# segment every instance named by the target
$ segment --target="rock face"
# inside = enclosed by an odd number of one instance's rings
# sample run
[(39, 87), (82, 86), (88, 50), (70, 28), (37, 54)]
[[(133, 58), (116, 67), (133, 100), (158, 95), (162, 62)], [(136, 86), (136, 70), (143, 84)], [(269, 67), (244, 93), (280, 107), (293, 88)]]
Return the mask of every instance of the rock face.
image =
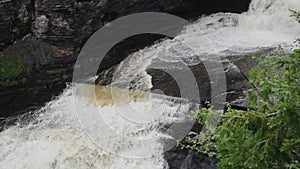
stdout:
[[(226, 96), (226, 102), (234, 106), (247, 106), (246, 99), (247, 93), (246, 91), (252, 87), (248, 79), (249, 71), (254, 67), (258, 65), (258, 62), (252, 58), (253, 56), (260, 57), (270, 56), (278, 54), (280, 49), (277, 47), (269, 47), (267, 48), (254, 49), (243, 53), (239, 53), (236, 51), (223, 51), (223, 56), (218, 56), (222, 65), (226, 79), (226, 88), (223, 93), (217, 93), (213, 97), (212, 92), (212, 84), (216, 84), (209, 75), (205, 65), (208, 61), (210, 65), (214, 65), (219, 64), (209, 60), (199, 61), (190, 63), (175, 59), (170, 60), (164, 57), (160, 58), (159, 57), (152, 60), (150, 65), (146, 68), (147, 74), (151, 76), (152, 87), (151, 89), (154, 93), (158, 92), (168, 96), (186, 98), (193, 102), (195, 94), (189, 94), (189, 92), (194, 92), (198, 89), (201, 103), (212, 100), (212, 98), (221, 98), (222, 96)], [(97, 83), (103, 85), (110, 85), (112, 82), (113, 76), (117, 75), (126, 63), (122, 63), (121, 66), (116, 65), (107, 70), (100, 73)], [(194, 55), (185, 55), (183, 59), (190, 60), (198, 60), (199, 57)], [(195, 90), (188, 90), (193, 82), (197, 83)], [(214, 76), (219, 76), (220, 71), (215, 71)], [(137, 76), (135, 80), (133, 75), (133, 81), (138, 81), (139, 76)], [(211, 58), (216, 56), (207, 55), (206, 58)], [(125, 83), (125, 86), (130, 86), (130, 83)], [(223, 101), (218, 103), (226, 105)], [(190, 71), (193, 75), (188, 75)], [(116, 85), (121, 85), (122, 87), (123, 83)], [(181, 87), (178, 86), (180, 82)], [(216, 86), (217, 89), (220, 86)]]
[(18, 56), (22, 61), (24, 78), (26, 80), (17, 86), (0, 87), (0, 96), (1, 100), (0, 105), (0, 116), (3, 117), (13, 116), (23, 110), (28, 112), (28, 108), (31, 110), (41, 106), (54, 96), (60, 93), (65, 86), (65, 82), (71, 80), (72, 71), (73, 65), (71, 63), (72, 58), (62, 57), (57, 48), (34, 38), (35, 37), (28, 36), (22, 40), (18, 41), (12, 46), (9, 47), (3, 51), (3, 55), (11, 57)]
[(53, 45), (71, 49), (82, 46), (86, 39), (94, 32), (100, 28), (106, 23), (123, 16), (139, 12), (164, 12), (177, 15), (189, 19), (195, 19), (204, 14), (209, 14), (219, 12), (233, 12), (240, 13), (247, 10), (251, 0), (212, 0), (208, 1), (190, 0), (109, 0), (94, 0), (90, 1), (84, 0), (54, 0), (50, 1), (46, 0), (0, 0), (0, 7), (1, 20), (0, 31), (0, 44), (1, 48), (12, 43), (17, 39), (33, 31), (35, 36), (40, 39)]
[(180, 148), (176, 147), (170, 150), (165, 153), (165, 158), (167, 161), (170, 169), (217, 169), (216, 165), (219, 160), (215, 158), (209, 158), (209, 157), (202, 154), (196, 154), (195, 152), (188, 150), (180, 150)]
[[(4, 55), (12, 57), (16, 56), (22, 58), (22, 63), (27, 71), (28, 68), (30, 72), (26, 77), (26, 81), (22, 84), (6, 87), (0, 86), (0, 129), (1, 127), (1, 119), (17, 115), (23, 111), (33, 110), (41, 106), (62, 91), (65, 87), (65, 82), (70, 82), (72, 78), (73, 66), (78, 53), (85, 42), (93, 33), (107, 23), (117, 18), (130, 14), (141, 12), (164, 12), (176, 15), (190, 20), (194, 20), (204, 14), (209, 14), (219, 12), (231, 12), (240, 13), (248, 10), (250, 0), (139, 0), (18, 0), (0, 0), (0, 50)], [(250, 68), (257, 64), (251, 58), (252, 54), (261, 56), (272, 53), (276, 49), (266, 49), (259, 53), (250, 53), (246, 54), (230, 53), (224, 57), (222, 61), (226, 71), (228, 87), (228, 101), (233, 103), (242, 104), (241, 100), (244, 96), (243, 91), (251, 87), (247, 80), (247, 74)], [(105, 70), (114, 66), (124, 59), (125, 54), (131, 53), (151, 44), (155, 41), (161, 38), (161, 36), (152, 36), (146, 35), (144, 36), (134, 37), (119, 43), (106, 57), (99, 71)], [(188, 151), (182, 151), (176, 148), (166, 152), (165, 156), (171, 169), (185, 168), (190, 169), (197, 168), (215, 168), (216, 159), (212, 159), (205, 156)], [(175, 81), (168, 74), (156, 69), (149, 69), (148, 73), (152, 76), (153, 90), (158, 89), (162, 90), (167, 95), (180, 97), (180, 91)], [(200, 87), (200, 96), (203, 101), (210, 99), (210, 81), (203, 65), (198, 65), (190, 66)], [(107, 81), (112, 77), (108, 73)]]
[[(252, 68), (258, 64), (252, 59), (252, 56), (263, 56), (256, 52), (251, 52), (249, 53), (244, 53), (242, 56), (235, 53), (229, 53), (225, 56), (220, 58), (220, 62), (222, 63), (226, 78), (226, 86), (227, 88), (226, 93), (219, 93), (212, 97), (212, 89), (211, 87), (214, 82), (209, 76), (206, 68), (203, 62), (195, 65), (190, 65), (187, 63), (186, 65), (190, 70), (193, 74), (193, 79), (189, 78), (187, 84), (180, 88), (174, 78), (169, 74), (185, 74), (179, 71), (185, 69), (176, 68), (172, 69), (173, 66), (168, 66), (168, 68), (157, 66), (153, 70), (153, 68), (147, 70), (147, 72), (152, 78), (152, 82), (153, 86), (152, 90), (160, 90), (165, 94), (170, 96), (179, 97), (186, 97), (181, 93), (184, 89), (189, 87), (189, 83), (195, 80), (197, 84), (197, 89), (199, 90), (199, 94), (201, 102), (209, 101), (213, 98), (217, 98), (223, 95), (226, 95), (226, 102), (233, 104), (243, 105), (245, 100), (245, 91), (251, 88), (246, 75), (247, 71), (239, 69), (241, 63), (248, 65), (253, 62)], [(262, 55), (267, 55), (273, 49), (266, 49)], [(177, 63), (164, 63), (161, 65), (171, 65)], [(238, 61), (243, 57), (243, 63)], [(208, 64), (218, 64), (212, 61)], [(190, 100), (194, 98), (186, 98)], [(233, 58), (237, 59), (235, 62)], [(180, 76), (184, 79), (183, 75)], [(207, 56), (208, 59), (211, 56)], [(189, 97), (189, 95), (185, 96)], [(233, 63), (236, 62), (236, 64)], [(214, 75), (217, 76), (217, 74)]]
[(1, 0), (0, 3), (0, 51), (4, 49), (7, 45), (11, 44), (17, 39), (21, 38), (26, 35), (30, 33), (31, 23), (33, 11), (33, 8), (31, 0)]
[[(0, 0), (0, 52), (9, 45), (15, 43), (12, 47), (10, 47), (3, 52), (6, 55), (21, 57), (26, 68), (32, 67), (33, 71), (25, 77), (27, 79), (25, 84), (6, 87), (0, 86), (0, 95), (2, 103), (0, 104), (1, 116), (10, 116), (18, 110), (24, 110), (29, 107), (42, 105), (46, 101), (50, 100), (51, 97), (63, 89), (65, 83), (70, 81), (72, 76), (72, 69), (78, 54), (85, 41), (97, 30), (107, 23), (117, 18), (122, 16), (139, 12), (147, 12), (151, 11), (171, 13), (191, 20), (196, 19), (202, 15), (217, 12), (235, 12), (239, 13), (247, 10), (251, 0), (217, 0), (209, 1), (187, 0), (116, 0), (93, 0), (91, 1), (83, 0)], [(146, 46), (161, 38), (160, 36), (153, 37), (148, 35), (127, 40), (117, 45), (105, 58), (101, 66), (100, 71), (109, 68), (123, 60), (126, 54), (133, 52)], [(27, 38), (23, 38), (26, 34), (32, 34)], [(38, 105), (32, 105), (33, 102)]]
[(36, 1), (35, 20), (33, 29), (36, 34), (36, 36), (52, 44), (66, 47), (70, 46), (75, 47), (81, 46), (90, 35), (101, 27), (106, 23), (123, 16), (140, 12), (164, 12), (174, 14), (189, 19), (195, 19), (204, 14), (209, 14), (221, 11), (227, 12), (227, 11), (240, 13), (247, 10), (249, 5), (250, 0), (225, 0), (203, 1), (199, 2), (198, 0), (158, 0), (160, 1), (154, 0), (96, 0), (91, 1), (81, 0), (64, 0), (66, 1), (58, 0), (52, 1), (44, 0)]

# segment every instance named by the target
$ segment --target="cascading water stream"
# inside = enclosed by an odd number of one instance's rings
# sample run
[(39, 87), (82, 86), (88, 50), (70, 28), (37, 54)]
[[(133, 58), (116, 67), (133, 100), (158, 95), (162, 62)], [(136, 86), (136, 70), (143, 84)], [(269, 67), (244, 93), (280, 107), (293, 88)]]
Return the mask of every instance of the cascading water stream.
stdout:
[[(163, 157), (164, 149), (164, 144), (161, 140), (170, 137), (161, 129), (175, 122), (184, 121), (184, 113), (190, 110), (190, 105), (185, 101), (148, 93), (136, 96), (120, 104), (110, 104), (111, 96), (106, 96), (106, 90), (113, 91), (122, 89), (108, 89), (98, 90), (99, 94), (106, 98), (105, 102), (95, 103), (85, 86), (73, 90), (76, 85), (74, 84), (68, 87), (59, 97), (50, 102), (43, 108), (35, 112), (36, 118), (30, 124), (13, 126), (0, 133), (0, 168), (11, 169), (49, 169), (53, 168), (60, 169), (70, 168), (127, 169), (161, 169), (169, 167)], [(300, 0), (253, 0), (248, 12), (242, 14), (220, 13), (201, 18), (196, 22), (190, 25), (179, 35), (173, 40), (166, 40), (131, 55), (118, 65), (111, 85), (146, 90), (151, 88), (151, 77), (146, 72), (147, 67), (157, 58), (170, 62), (182, 59), (187, 55), (191, 55), (190, 51), (177, 42), (185, 43), (191, 49), (204, 56), (212, 54), (222, 57), (234, 53), (244, 53), (250, 51), (259, 51), (261, 47), (276, 47), (280, 45), (288, 51), (296, 38), (300, 36), (300, 27), (298, 23), (289, 17), (289, 8), (300, 10)], [(78, 119), (79, 117), (88, 127), (84, 128)], [(106, 117), (104, 121), (98, 120), (98, 116)], [(124, 118), (124, 115), (134, 119), (133, 121)], [(136, 112), (145, 113), (140, 118)], [(76, 105), (74, 110), (74, 100), (77, 100)], [(196, 58), (189, 63), (197, 62)]]

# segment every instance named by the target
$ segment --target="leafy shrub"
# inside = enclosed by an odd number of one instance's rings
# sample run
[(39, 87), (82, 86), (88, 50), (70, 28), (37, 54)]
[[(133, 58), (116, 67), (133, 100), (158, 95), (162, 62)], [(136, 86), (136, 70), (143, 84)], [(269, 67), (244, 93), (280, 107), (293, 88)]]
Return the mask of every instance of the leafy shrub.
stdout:
[[(210, 122), (209, 118), (210, 114), (215, 114), (215, 116), (221, 116), (221, 122), (219, 126), (215, 128), (207, 127), (205, 132), (198, 135), (192, 138), (186, 138), (187, 144), (180, 144), (181, 148), (187, 148), (195, 150), (199, 152), (218, 157), (221, 161), (217, 164), (220, 169), (239, 169), (243, 168), (256, 169), (277, 169), (288, 168), (292, 169), (300, 168), (300, 49), (295, 49), (292, 54), (281, 56), (270, 56), (260, 61), (260, 66), (252, 70), (250, 74), (250, 81), (254, 87), (249, 92), (249, 104), (254, 107), (259, 108), (255, 111), (244, 111), (234, 110), (230, 108), (226, 114), (219, 111), (213, 111), (212, 108), (199, 110), (193, 114), (199, 119), (199, 123), (209, 125)], [(300, 14), (296, 12), (292, 15), (297, 18), (299, 22)]]
[(296, 11), (291, 9), (290, 8), (291, 14), (292, 12), (291, 17), (294, 17), (300, 24), (300, 12), (298, 11)]
[[(218, 165), (219, 168), (231, 169), (238, 168), (268, 169), (295, 168), (300, 168), (299, 158), (300, 160), (300, 101), (300, 50), (295, 50), (293, 54), (284, 56), (278, 56), (268, 57), (261, 62), (262, 66), (254, 69), (250, 75), (251, 83), (256, 87), (249, 91), (249, 103), (253, 106), (258, 107), (258, 111), (240, 111), (231, 109), (224, 115), (219, 111), (214, 111), (211, 109), (203, 109), (196, 113), (200, 123), (206, 123), (206, 133), (200, 133), (196, 138), (187, 138), (188, 145), (181, 145), (182, 148), (189, 148), (207, 154), (211, 156), (215, 155), (222, 160)], [(211, 115), (222, 117), (221, 125), (214, 129), (208, 126), (213, 121), (208, 119)]]

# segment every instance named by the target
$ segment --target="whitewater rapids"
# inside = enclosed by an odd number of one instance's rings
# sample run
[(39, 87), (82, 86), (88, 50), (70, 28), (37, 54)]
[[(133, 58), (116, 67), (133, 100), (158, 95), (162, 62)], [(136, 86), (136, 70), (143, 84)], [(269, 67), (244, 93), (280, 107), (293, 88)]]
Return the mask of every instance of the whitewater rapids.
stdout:
[[(185, 102), (179, 102), (161, 97), (155, 96), (144, 99), (131, 99), (124, 103), (115, 105), (111, 104), (92, 104), (88, 98), (77, 95), (73, 84), (68, 87), (58, 98), (54, 99), (41, 109), (35, 112), (37, 118), (27, 125), (19, 125), (13, 126), (0, 133), (0, 168), (7, 169), (84, 169), (88, 168), (103, 169), (163, 169), (169, 167), (163, 156), (164, 150), (163, 138), (172, 137), (162, 132), (161, 125), (167, 125), (184, 120), (184, 113), (190, 109), (190, 105)], [(199, 54), (207, 55), (214, 54), (221, 57), (229, 53), (244, 53), (248, 51), (258, 51), (263, 47), (276, 47), (280, 46), (287, 50), (291, 49), (294, 41), (300, 37), (300, 24), (290, 17), (289, 8), (300, 11), (300, 0), (253, 0), (250, 6), (249, 11), (241, 14), (219, 13), (201, 18), (196, 22), (190, 25), (179, 35), (173, 40), (166, 40), (131, 55), (121, 64), (122, 76), (116, 76), (113, 83), (126, 82), (127, 77), (136, 77), (136, 86), (141, 89), (151, 89), (151, 77), (144, 71), (156, 57), (165, 57), (169, 60), (171, 53), (167, 51), (175, 48), (185, 50), (179, 46), (174, 41), (180, 41)], [(90, 123), (88, 128), (84, 129), (77, 117), (84, 117), (85, 124)], [(129, 115), (140, 123), (123, 118), (120, 112)], [(98, 121), (99, 111), (106, 121)], [(141, 118), (134, 112), (146, 113)], [(189, 55), (189, 51), (180, 51), (185, 55)], [(76, 111), (73, 103), (77, 98)], [(161, 56), (164, 51), (167, 56)], [(172, 54), (171, 58), (177, 60)]]

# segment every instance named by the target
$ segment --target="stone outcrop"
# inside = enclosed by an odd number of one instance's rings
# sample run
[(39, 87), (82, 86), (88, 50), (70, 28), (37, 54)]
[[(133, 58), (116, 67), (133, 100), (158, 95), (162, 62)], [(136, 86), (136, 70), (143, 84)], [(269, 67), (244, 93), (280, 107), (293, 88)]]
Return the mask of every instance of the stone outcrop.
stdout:
[(190, 150), (181, 150), (180, 148), (176, 147), (170, 150), (165, 153), (165, 159), (167, 160), (169, 168), (172, 169), (217, 169), (216, 165), (219, 160), (215, 158), (210, 158), (207, 156), (200, 153), (196, 153)]
[[(0, 87), (0, 129), (2, 125), (3, 118), (14, 116), (29, 110), (33, 110), (41, 106), (52, 98), (60, 93), (66, 86), (65, 82), (70, 82), (72, 78), (73, 66), (78, 53), (85, 42), (93, 33), (107, 23), (117, 18), (130, 14), (140, 12), (164, 12), (177, 15), (190, 20), (194, 20), (202, 15), (220, 12), (231, 12), (240, 13), (247, 10), (251, 0), (208, 0), (204, 1), (196, 0), (50, 0), (0, 0), (0, 50), (4, 55), (13, 57), (16, 56), (21, 57), (25, 69), (30, 69), (30, 73), (26, 76), (26, 80), (23, 84), (6, 87)], [(276, 53), (276, 49), (269, 49), (264, 49), (260, 52), (242, 54), (229, 52), (222, 60), (226, 73), (228, 90), (227, 98), (230, 103), (243, 104), (244, 90), (251, 87), (246, 78), (250, 68), (254, 67), (257, 63), (250, 58), (254, 55), (261, 56)], [(134, 37), (119, 43), (106, 57), (99, 71), (105, 70), (116, 65), (126, 57), (126, 54), (131, 53), (151, 44), (162, 37), (145, 35), (144, 36)], [(209, 158), (200, 154), (195, 154), (190, 151), (182, 151), (176, 148), (166, 152), (165, 156), (171, 169), (184, 168), (216, 168), (215, 165), (218, 160)], [(152, 76), (153, 90), (158, 89), (162, 90), (166, 94), (172, 96), (180, 96), (180, 91), (175, 81), (166, 73), (164, 73), (157, 69), (149, 69), (148, 72)], [(200, 87), (200, 94), (202, 101), (210, 99), (210, 88), (208, 76), (203, 65), (199, 65), (189, 66), (195, 75)], [(113, 74), (108, 74), (107, 81)], [(10, 121), (14, 124), (14, 119)]]
[(0, 117), (7, 117), (15, 115), (24, 111), (33, 110), (41, 106), (54, 96), (59, 94), (65, 86), (67, 81), (71, 81), (71, 77), (73, 68), (72, 62), (72, 58), (63, 57), (59, 52), (57, 48), (53, 46), (36, 39), (35, 37), (28, 36), (23, 39), (18, 41), (13, 45), (9, 47), (2, 52), (4, 56), (13, 57), (18, 56), (22, 61), (24, 78), (22, 77), (25, 81), (16, 86), (0, 87), (0, 96), (1, 100), (0, 105)]
[[(179, 61), (169, 60), (165, 58), (156, 58), (152, 60), (150, 65), (146, 69), (147, 73), (151, 76), (152, 86), (151, 90), (155, 93), (157, 91), (168, 96), (186, 98), (193, 102), (195, 94), (188, 94), (189, 90), (186, 89), (190, 87), (190, 83), (195, 81), (197, 85), (195, 89), (199, 91), (199, 94), (201, 103), (212, 100), (212, 98), (221, 98), (222, 96), (226, 96), (226, 103), (238, 106), (247, 106), (246, 98), (248, 89), (253, 88), (249, 82), (249, 73), (252, 68), (258, 65), (257, 59), (253, 59), (253, 56), (260, 57), (270, 56), (278, 54), (280, 49), (277, 47), (269, 47), (267, 48), (262, 48), (250, 50), (248, 52), (240, 53), (236, 51), (223, 51), (221, 56), (218, 56), (223, 67), (226, 78), (226, 88), (224, 93), (218, 93), (212, 97), (212, 84), (216, 83), (210, 78), (203, 61), (201, 61), (197, 64)], [(114, 75), (119, 72), (120, 67), (116, 65), (107, 70), (100, 73), (97, 82), (102, 85), (107, 85), (111, 84)], [(194, 60), (199, 57), (193, 55), (189, 56), (185, 55), (183, 59), (190, 60)], [(218, 63), (206, 60), (205, 62), (209, 62), (213, 65)], [(187, 71), (191, 72), (192, 76), (186, 75)], [(177, 81), (181, 82), (181, 86), (180, 88)], [(206, 58), (214, 57), (209, 55)], [(218, 71), (213, 75), (218, 75)], [(125, 83), (125, 87), (130, 84)], [(196, 92), (193, 89), (192, 92)], [(186, 93), (180, 93), (184, 91)], [(221, 104), (226, 104), (222, 102)]]
[(31, 29), (32, 20), (33, 8), (31, 0), (0, 0), (0, 51), (4, 49), (7, 45), (11, 44), (17, 39), (21, 38), (26, 35), (30, 33)]
[(71, 49), (82, 46), (86, 39), (93, 33), (100, 28), (106, 23), (123, 16), (139, 12), (164, 12), (176, 15), (184, 18), (193, 20), (204, 14), (209, 14), (219, 12), (233, 12), (240, 13), (247, 10), (251, 0), (212, 0), (208, 1), (190, 0), (110, 0), (54, 0), (50, 1), (46, 0), (0, 0), (0, 12), (1, 16), (0, 21), (0, 49), (7, 45), (12, 43), (17, 39), (31, 32), (38, 38), (53, 45)]
[[(187, 0), (134, 0), (90, 0), (92, 1), (83, 0), (0, 0), (0, 51), (7, 48), (3, 53), (19, 57), (22, 57), (25, 66), (34, 67), (33, 71), (25, 77), (27, 83), (6, 87), (0, 87), (0, 95), (2, 103), (0, 106), (1, 116), (11, 116), (11, 113), (31, 107), (39, 106), (50, 100), (55, 95), (65, 87), (65, 83), (70, 81), (72, 77), (72, 69), (80, 49), (91, 35), (105, 24), (117, 18), (130, 14), (140, 12), (164, 12), (177, 15), (192, 20), (196, 19), (204, 14), (209, 14), (217, 12), (235, 12), (239, 13), (247, 10), (251, 0), (217, 0), (209, 1)], [(117, 64), (127, 56), (126, 54), (133, 52), (151, 44), (162, 36), (143, 36), (131, 38), (120, 43), (105, 57), (99, 71), (107, 69)], [(27, 37), (23, 38), (26, 34), (32, 34)], [(8, 45), (15, 43), (12, 47), (8, 47)]]
[[(248, 79), (250, 70), (254, 67), (258, 65), (258, 61), (252, 58), (254, 56), (259, 57), (270, 56), (278, 54), (280, 49), (277, 47), (272, 47), (268, 48), (262, 48), (247, 52), (241, 53), (230, 51), (224, 51), (222, 56), (220, 56), (220, 61), (223, 66), (226, 78), (226, 83), (227, 89), (226, 93), (220, 93), (219, 95), (213, 96), (211, 94), (211, 84), (215, 82), (210, 82), (210, 78), (204, 65), (203, 62), (196, 65), (187, 65), (193, 74), (197, 83), (200, 97), (202, 102), (210, 101), (212, 97), (219, 97), (224, 94), (226, 94), (226, 102), (234, 105), (247, 106), (245, 99), (246, 95), (246, 91), (252, 87)], [(154, 70), (153, 68), (147, 70), (147, 73), (152, 76), (152, 82), (153, 86), (152, 90), (160, 90), (165, 94), (171, 96), (178, 97), (182, 97), (181, 93), (177, 83), (167, 72), (175, 72), (179, 69), (174, 70), (170, 69), (166, 70), (166, 68), (157, 66)], [(175, 63), (166, 63), (162, 65), (171, 65)], [(211, 56), (207, 56), (208, 59)], [(185, 59), (189, 60), (188, 58)]]

